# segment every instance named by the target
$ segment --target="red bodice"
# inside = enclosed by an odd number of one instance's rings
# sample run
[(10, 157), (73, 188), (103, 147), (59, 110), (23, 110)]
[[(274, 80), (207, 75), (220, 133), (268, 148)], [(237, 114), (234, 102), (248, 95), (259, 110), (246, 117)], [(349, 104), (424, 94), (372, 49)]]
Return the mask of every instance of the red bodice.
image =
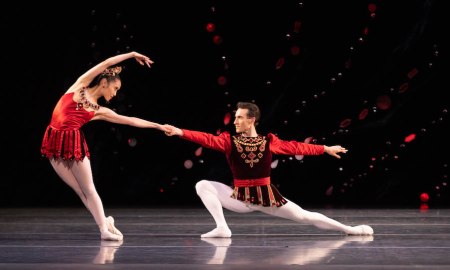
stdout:
[(86, 155), (89, 159), (90, 155), (84, 135), (80, 128), (94, 117), (95, 111), (88, 111), (83, 108), (82, 104), (78, 103), (73, 100), (74, 92), (62, 96), (56, 105), (54, 109), (50, 123), (45, 132), (41, 147), (41, 154), (49, 158), (57, 158), (82, 160)]

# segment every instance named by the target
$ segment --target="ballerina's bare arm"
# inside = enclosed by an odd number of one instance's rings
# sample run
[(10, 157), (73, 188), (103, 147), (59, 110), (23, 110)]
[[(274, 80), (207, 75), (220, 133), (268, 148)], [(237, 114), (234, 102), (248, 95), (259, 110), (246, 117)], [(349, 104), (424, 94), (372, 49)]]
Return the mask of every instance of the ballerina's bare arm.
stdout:
[(122, 54), (110, 57), (99, 63), (80, 76), (74, 84), (69, 88), (67, 92), (72, 92), (82, 87), (86, 87), (100, 74), (106, 69), (119, 63), (123, 61), (131, 58), (135, 58), (138, 63), (142, 65), (146, 65), (150, 68), (154, 62), (148, 57), (142, 54), (135, 52), (130, 52), (128, 53)]
[(166, 132), (171, 131), (167, 127), (158, 123), (154, 122), (135, 117), (126, 116), (118, 114), (112, 110), (106, 107), (101, 107), (96, 112), (92, 120), (100, 120), (107, 121), (113, 123), (132, 126), (140, 128), (154, 128)]

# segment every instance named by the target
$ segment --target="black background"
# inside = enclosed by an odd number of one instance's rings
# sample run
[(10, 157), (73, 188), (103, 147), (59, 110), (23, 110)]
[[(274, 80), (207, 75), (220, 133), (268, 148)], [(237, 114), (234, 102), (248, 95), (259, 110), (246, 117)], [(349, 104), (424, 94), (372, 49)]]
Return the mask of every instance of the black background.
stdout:
[[(271, 177), (286, 197), (302, 205), (398, 207), (420, 207), (420, 193), (427, 193), (430, 197), (429, 206), (450, 206), (448, 179), (448, 72), (448, 46), (443, 42), (448, 31), (443, 26), (445, 9), (442, 1), (231, 1), (172, 2), (152, 1), (146, 8), (130, 3), (94, 6), (66, 4), (49, 9), (38, 5), (12, 5), (1, 14), (2, 46), (2, 80), (1, 95), (3, 123), (3, 174), (0, 184), (0, 202), (2, 206), (80, 206), (79, 198), (57, 176), (46, 159), (40, 156), (40, 143), (55, 104), (70, 85), (91, 66), (112, 55), (133, 50), (147, 55), (156, 62), (150, 70), (140, 66), (132, 59), (125, 61), (120, 94), (109, 106), (119, 113), (185, 128), (215, 133), (219, 130), (233, 131), (232, 124), (224, 125), (224, 115), (233, 113), (236, 101), (255, 101), (263, 111), (259, 133), (272, 132), (287, 140), (303, 141), (311, 136), (317, 144), (341, 144), (350, 150), (340, 161), (329, 156), (305, 157), (301, 161), (289, 156), (275, 156), (278, 163)], [(204, 148), (200, 156), (194, 155), (199, 146), (159, 132), (95, 121), (87, 124), (84, 129), (92, 155), (91, 162), (96, 186), (106, 206), (201, 205), (193, 187), (199, 179), (208, 179), (230, 183), (231, 178), (224, 155)], [(392, 103), (387, 109), (381, 109), (376, 101), (382, 96), (388, 97)], [(219, 85), (216, 80), (223, 75), (228, 79), (225, 86)], [(215, 32), (207, 32), (206, 24), (215, 23)], [(404, 140), (409, 134), (416, 134), (415, 139), (407, 144)], [(290, 46), (298, 46), (300, 53), (292, 56)], [(185, 159), (194, 162), (191, 170), (184, 167)], [(213, 43), (214, 34), (222, 37), (222, 44)], [(364, 109), (369, 110), (366, 119), (357, 118)], [(344, 119), (351, 119), (350, 126), (340, 127)], [(284, 58), (284, 65), (277, 70), (277, 60)], [(295, 21), (301, 22), (300, 31), (295, 31)], [(136, 146), (129, 146), (129, 138), (136, 139)], [(369, 4), (374, 4), (376, 8), (371, 17)]]

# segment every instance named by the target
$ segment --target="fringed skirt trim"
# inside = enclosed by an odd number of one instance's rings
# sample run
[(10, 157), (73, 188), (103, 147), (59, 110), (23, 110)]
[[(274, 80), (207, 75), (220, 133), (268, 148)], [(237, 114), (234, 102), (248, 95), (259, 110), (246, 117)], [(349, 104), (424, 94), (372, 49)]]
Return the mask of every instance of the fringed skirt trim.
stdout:
[(86, 157), (90, 158), (90, 154), (85, 138), (84, 133), (80, 130), (58, 130), (48, 126), (45, 132), (41, 147), (41, 154), (46, 157), (50, 159), (54, 158), (55, 159), (61, 158), (65, 160), (73, 160), (82, 161)]

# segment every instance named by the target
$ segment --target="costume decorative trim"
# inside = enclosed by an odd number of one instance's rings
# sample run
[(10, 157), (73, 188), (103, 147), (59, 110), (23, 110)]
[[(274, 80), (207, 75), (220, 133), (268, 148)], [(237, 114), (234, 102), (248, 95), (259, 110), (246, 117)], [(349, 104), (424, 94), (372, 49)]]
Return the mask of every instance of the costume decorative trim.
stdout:
[(280, 193), (274, 185), (270, 184), (268, 185), (239, 187), (235, 186), (232, 193), (231, 197), (238, 200), (248, 203), (265, 207), (280, 207), (288, 202)]
[(97, 104), (95, 104), (89, 101), (86, 97), (86, 89), (84, 86), (80, 91), (80, 99), (77, 105), (76, 109), (78, 110), (82, 108), (84, 105), (84, 108), (90, 108), (94, 110), (97, 110), (101, 107)]
[(270, 185), (270, 177), (264, 177), (266, 178), (252, 179), (234, 179), (234, 186), (239, 187), (248, 187), (255, 186)]
[(46, 157), (50, 159), (52, 158), (56, 159), (61, 158), (65, 160), (73, 160), (82, 161), (86, 157), (90, 158), (90, 153), (83, 132), (80, 130), (60, 130), (54, 129), (50, 126), (48, 126), (45, 133), (42, 143), (41, 150), (41, 154)]
[[(264, 155), (263, 153), (265, 149), (267, 141), (265, 137), (258, 136), (258, 137), (233, 136), (233, 141), (236, 147), (237, 152), (241, 154), (241, 158), (244, 159), (245, 163), (249, 164), (250, 167), (253, 168), (254, 164), (260, 162)], [(257, 152), (257, 154), (254, 153)]]

